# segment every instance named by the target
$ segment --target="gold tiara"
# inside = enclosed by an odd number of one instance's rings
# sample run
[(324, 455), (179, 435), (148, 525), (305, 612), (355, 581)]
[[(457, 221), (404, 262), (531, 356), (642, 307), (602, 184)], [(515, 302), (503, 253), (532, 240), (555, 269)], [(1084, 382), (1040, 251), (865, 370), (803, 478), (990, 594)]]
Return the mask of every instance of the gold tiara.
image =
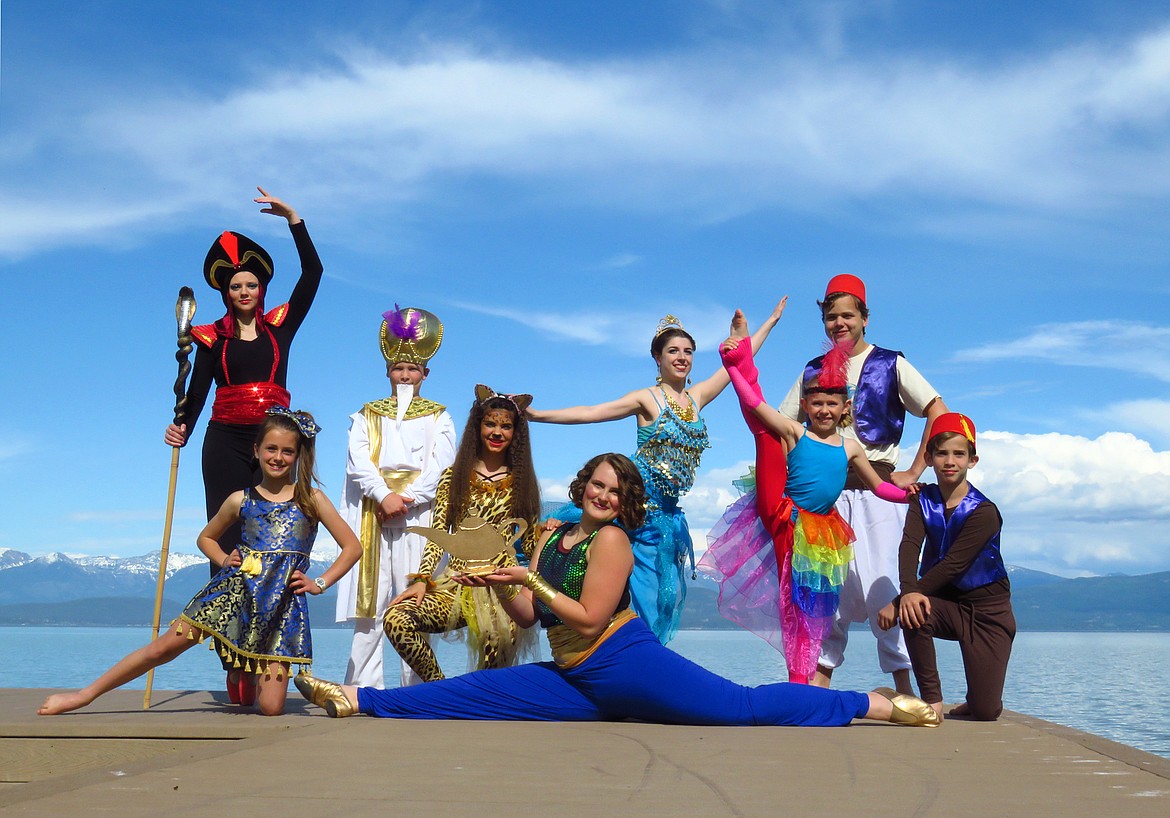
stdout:
[(676, 329), (685, 332), (685, 329), (678, 318), (671, 314), (667, 314), (659, 321), (654, 338), (658, 337), (668, 330)]

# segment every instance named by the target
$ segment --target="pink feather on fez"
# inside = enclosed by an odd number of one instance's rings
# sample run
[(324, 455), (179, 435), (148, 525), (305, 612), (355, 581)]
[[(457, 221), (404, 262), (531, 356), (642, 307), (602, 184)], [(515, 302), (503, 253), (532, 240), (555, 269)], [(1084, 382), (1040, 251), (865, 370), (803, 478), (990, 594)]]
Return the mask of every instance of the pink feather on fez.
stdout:
[(400, 339), (413, 341), (418, 339), (418, 325), (422, 315), (416, 312), (408, 318), (396, 302), (394, 310), (385, 312), (383, 316), (391, 333)]

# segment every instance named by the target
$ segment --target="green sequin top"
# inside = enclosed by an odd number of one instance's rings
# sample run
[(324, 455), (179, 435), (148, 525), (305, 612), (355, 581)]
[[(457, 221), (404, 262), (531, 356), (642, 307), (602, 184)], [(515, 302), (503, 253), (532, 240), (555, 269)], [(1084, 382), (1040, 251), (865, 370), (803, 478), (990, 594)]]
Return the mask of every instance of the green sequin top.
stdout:
[[(552, 534), (542, 549), (539, 557), (538, 572), (554, 589), (579, 602), (587, 569), (587, 550), (598, 531), (593, 532), (584, 539), (567, 550), (560, 547), (565, 534), (574, 524), (570, 523), (562, 526)], [(542, 600), (536, 598), (534, 602), (541, 626), (547, 629), (563, 623)], [(615, 613), (625, 610), (631, 604), (628, 583)]]

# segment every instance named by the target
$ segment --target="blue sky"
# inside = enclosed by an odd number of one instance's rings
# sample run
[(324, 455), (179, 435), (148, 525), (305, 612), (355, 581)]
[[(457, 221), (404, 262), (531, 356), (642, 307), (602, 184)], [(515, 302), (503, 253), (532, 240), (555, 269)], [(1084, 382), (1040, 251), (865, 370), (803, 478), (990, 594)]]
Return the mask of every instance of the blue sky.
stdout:
[[(699, 338), (701, 375), (718, 365), (713, 351), (735, 306), (758, 321), (784, 293), (791, 306), (759, 358), (766, 395), (776, 403), (822, 337), (814, 301), (834, 273), (855, 272), (869, 283), (872, 341), (904, 351), (954, 408), (972, 415), (984, 435), (974, 481), (1003, 508), (1008, 562), (1067, 575), (1168, 570), (1170, 323), (1166, 318), (1170, 201), (1170, 14), (1161, 3), (694, 2), (272, 4), (208, 2), (159, 11), (154, 3), (8, 0), (0, 20), (0, 265), (9, 295), (0, 304), (0, 353), (7, 393), (0, 409), (1, 546), (36, 553), (139, 555), (158, 548), (170, 452), (160, 438), (173, 406), (174, 302), (179, 285), (196, 288), (199, 324), (217, 319), (223, 307), (201, 280), (201, 259), (217, 233), (232, 228), (262, 241), (278, 264), (268, 303), (288, 297), (298, 266), (284, 222), (259, 214), (250, 201), (257, 183), (294, 205), (306, 221), (327, 269), (318, 299), (293, 348), (289, 379), (294, 402), (321, 420), (320, 472), (332, 497), (340, 494), (348, 413), (387, 391), (376, 336), (381, 313), (396, 303), (425, 306), (446, 321), (447, 337), (423, 393), (448, 405), (461, 428), (475, 382), (532, 394), (545, 407), (606, 400), (653, 380), (648, 341), (661, 314), (675, 313)], [(685, 508), (699, 537), (732, 498), (729, 484), (751, 458), (751, 442), (728, 393), (707, 412), (713, 443)], [(631, 450), (634, 422), (594, 427), (534, 427), (537, 465), (551, 497), (585, 458), (601, 449)], [(190, 552), (203, 518), (197, 434), (182, 456), (173, 549)]]

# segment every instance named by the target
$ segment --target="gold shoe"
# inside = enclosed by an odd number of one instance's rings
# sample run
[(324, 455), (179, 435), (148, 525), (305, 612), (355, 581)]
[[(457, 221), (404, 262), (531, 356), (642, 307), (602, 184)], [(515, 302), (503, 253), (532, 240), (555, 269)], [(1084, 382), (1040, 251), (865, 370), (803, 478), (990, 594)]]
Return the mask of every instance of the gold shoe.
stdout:
[(895, 690), (883, 687), (872, 691), (890, 701), (892, 706), (892, 711), (889, 721), (895, 724), (928, 727), (938, 727), (941, 723), (941, 718), (931, 705), (916, 697), (904, 694), (900, 694)]
[(324, 709), (331, 718), (342, 718), (354, 715), (357, 711), (346, 696), (340, 684), (316, 678), (306, 673), (300, 673), (294, 679), (294, 683), (299, 691), (306, 700)]

